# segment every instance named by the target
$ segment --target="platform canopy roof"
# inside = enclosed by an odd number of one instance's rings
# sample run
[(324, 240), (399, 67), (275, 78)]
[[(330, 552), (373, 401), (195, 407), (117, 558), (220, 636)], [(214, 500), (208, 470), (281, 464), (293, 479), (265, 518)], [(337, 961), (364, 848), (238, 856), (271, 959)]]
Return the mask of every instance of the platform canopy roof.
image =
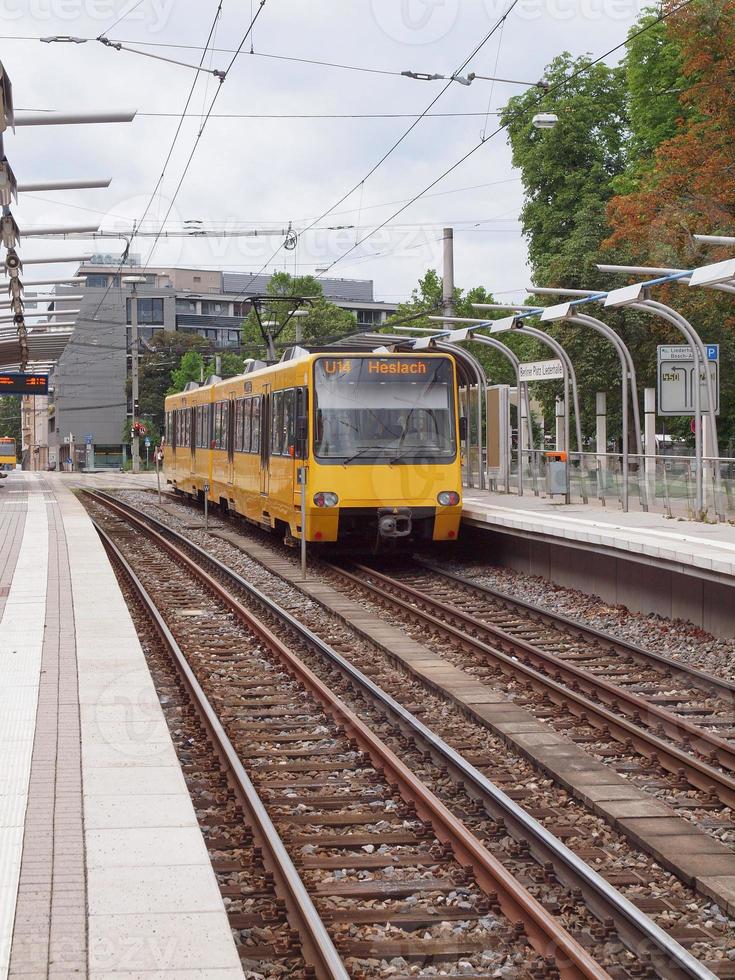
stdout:
[[(37, 370), (42, 366), (48, 366), (58, 361), (73, 333), (73, 327), (56, 327), (45, 325), (29, 326), (27, 334), (28, 370)], [(0, 326), (0, 370), (17, 370), (22, 360), (21, 344), (14, 324)]]

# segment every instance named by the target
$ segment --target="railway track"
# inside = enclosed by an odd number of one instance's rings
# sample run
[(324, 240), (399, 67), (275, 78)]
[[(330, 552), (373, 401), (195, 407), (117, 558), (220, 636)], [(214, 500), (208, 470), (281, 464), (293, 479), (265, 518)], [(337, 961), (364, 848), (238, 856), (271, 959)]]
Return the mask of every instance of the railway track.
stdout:
[[(715, 750), (719, 764), (728, 769), (735, 765), (735, 683), (708, 673), (685, 663), (625, 641), (528, 602), (516, 598), (425, 561), (417, 561), (414, 571), (401, 572), (401, 581), (420, 591), (430, 588), (434, 596), (496, 630), (498, 641), (517, 638), (554, 653), (558, 658), (598, 680), (609, 681), (617, 697), (623, 694), (619, 709), (631, 717), (641, 713), (641, 702), (646, 701), (649, 723), (667, 735), (696, 739), (702, 727), (717, 737), (707, 755), (712, 758)], [(671, 714), (679, 720), (676, 727), (671, 722)]]
[[(489, 666), (493, 675), (510, 678), (544, 698), (551, 706), (561, 706), (576, 718), (637, 753), (651, 759), (704, 794), (710, 802), (714, 799), (731, 808), (735, 803), (735, 749), (732, 744), (632, 692), (590, 672), (550, 648), (562, 643), (558, 636), (544, 646), (528, 638), (533, 630), (520, 627), (514, 632), (484, 620), (479, 594), (468, 588), (466, 603), (471, 610), (446, 601), (450, 581), (432, 569), (401, 573), (401, 579), (363, 564), (347, 567), (329, 564), (328, 571), (348, 587), (370, 597), (373, 602), (445, 637), (480, 664)], [(441, 596), (430, 590), (435, 581), (440, 582)], [(535, 641), (540, 639), (534, 625)]]
[[(563, 976), (599, 975), (600, 962), (606, 963), (614, 976), (638, 976), (656, 973), (665, 976), (714, 976), (648, 919), (513, 803), (409, 713), (331, 650), (270, 600), (198, 547), (149, 517), (143, 521), (128, 508), (100, 495), (95, 495), (98, 502), (114, 509), (116, 522), (125, 521), (128, 529), (132, 521), (136, 527), (136, 542), (141, 531), (149, 536), (145, 548), (135, 547), (135, 562), (143, 580), (148, 576), (158, 592), (163, 591), (164, 618), (174, 617), (180, 628), (182, 615), (189, 635), (193, 621), (206, 620), (203, 634), (196, 629), (187, 639), (198, 651), (197, 658), (202, 656), (201, 646), (212, 641), (215, 632), (223, 650), (205, 656), (201, 668), (208, 673), (209, 683), (215, 675), (219, 684), (234, 683), (237, 696), (233, 701), (232, 691), (223, 695), (228, 729), (234, 724), (237, 738), (232, 739), (240, 752), (245, 751), (249, 762), (248, 768), (259, 791), (263, 791), (265, 808), (274, 809), (273, 821), (288, 841), (292, 839), (294, 825), (309, 827), (312, 834), (314, 852), (320, 856), (314, 860), (303, 859), (303, 844), (293, 861), (306, 876), (310, 892), (316, 890), (319, 902), (340, 898), (353, 905), (339, 919), (332, 908), (326, 918), (331, 933), (340, 924), (352, 923), (352, 929), (389, 922), (392, 930), (403, 930), (403, 939), (391, 939), (381, 947), (378, 940), (346, 939), (344, 930), (337, 929), (337, 946), (344, 958), (360, 965), (375, 962), (376, 956), (364, 957), (367, 952), (392, 952), (403, 961), (410, 948), (409, 960), (427, 962), (438, 959), (444, 962), (451, 958), (447, 945), (417, 938), (417, 929), (426, 929), (429, 922), (447, 927), (447, 920), (437, 919), (437, 911), (424, 908), (417, 919), (415, 906), (408, 910), (398, 901), (398, 909), (376, 912), (372, 906), (380, 897), (383, 910), (395, 898), (420, 900), (426, 893), (426, 887), (418, 888), (415, 877), (399, 887), (400, 893), (387, 886), (398, 882), (353, 880), (368, 869), (371, 876), (385, 873), (386, 867), (397, 875), (407, 861), (411, 874), (416, 875), (416, 867), (425, 867), (440, 854), (442, 871), (438, 879), (447, 881), (443, 896), (453, 882), (453, 893), (464, 886), (471, 909), (458, 910), (448, 923), (493, 921), (493, 948), (498, 948), (498, 938), (504, 932), (495, 922), (501, 910), (512, 918), (522, 914), (525, 932), (535, 947), (545, 953), (552, 949), (556, 950), (556, 966), (552, 967), (548, 961), (521, 959), (522, 969), (517, 975), (554, 975), (557, 970)], [(461, 773), (461, 779), (472, 781), (514, 832), (525, 838), (526, 846), (544, 857), (547, 875), (556, 875), (584, 891), (585, 899), (590, 896), (604, 925), (588, 935), (594, 945), (596, 939), (601, 955), (598, 963), (566, 934), (563, 943), (558, 935), (551, 941), (549, 930), (558, 930), (558, 923), (524, 892), (507, 873), (439, 802), (375, 737), (302, 663), (233, 597), (239, 593), (280, 618), (301, 641), (318, 650), (373, 698), (377, 698), (406, 726)], [(376, 813), (366, 811), (366, 804), (389, 812), (393, 811), (402, 816), (400, 827), (420, 819), (421, 826), (410, 827), (416, 835), (421, 831), (430, 837), (402, 843), (388, 839), (379, 844), (380, 836), (375, 834), (375, 824), (364, 823)], [(245, 659), (237, 638), (236, 674), (232, 677), (233, 643), (229, 625), (233, 616), (243, 628), (247, 618), (247, 630), (256, 630), (260, 643), (256, 657), (252, 663)], [(344, 837), (355, 837), (356, 833), (336, 835), (342, 843), (335, 844), (335, 835), (323, 837), (329, 827), (359, 827), (363, 835), (366, 827), (375, 844), (359, 843), (360, 849), (370, 853), (353, 856), (359, 842), (354, 839), (348, 844)], [(187, 606), (182, 610), (183, 597), (168, 566), (172, 563), (197, 579), (196, 595), (192, 598), (190, 585), (186, 592)], [(628, 945), (642, 954), (625, 970), (613, 954), (616, 945), (615, 928)], [(486, 936), (479, 939), (471, 932), (473, 937), (465, 948), (453, 940), (452, 955), (466, 957), (460, 972), (468, 976), (466, 959), (487, 941)], [(318, 702), (322, 716), (308, 714), (304, 725), (304, 690), (293, 690), (294, 683), (302, 684)], [(280, 776), (287, 774), (293, 792), (284, 792), (286, 785), (281, 781), (274, 801), (267, 771), (275, 768)], [(263, 645), (279, 660), (279, 672), (274, 680), (262, 661)], [(227, 608), (215, 614), (199, 593), (203, 588), (220, 603)], [(343, 889), (335, 888), (333, 878), (325, 884), (324, 875), (329, 869), (346, 875)], [(519, 927), (506, 924), (505, 940), (512, 946), (514, 936), (517, 947), (520, 935)], [(288, 801), (303, 798), (303, 812), (284, 812), (289, 806)], [(329, 783), (330, 793), (326, 798), (323, 792), (312, 797), (307, 790), (324, 788)], [(469, 863), (470, 871), (462, 887), (463, 874), (461, 865)], [(156, 559), (149, 554), (151, 541), (155, 541)], [(345, 781), (339, 792), (331, 793), (339, 780)], [(309, 772), (308, 779), (302, 775), (293, 783), (294, 773)], [(429, 882), (441, 894), (441, 888), (431, 876)], [(360, 907), (358, 902), (369, 897), (368, 908)], [(288, 730), (295, 716), (298, 722), (296, 729)], [(400, 799), (395, 798), (395, 783), (401, 790)], [(173, 583), (168, 600), (169, 584), (162, 588), (161, 582)], [(116, 528), (123, 537), (131, 532)], [(489, 976), (490, 972), (471, 974), (475, 976)], [(389, 783), (380, 783), (384, 772)], [(324, 738), (311, 738), (318, 731)], [(249, 706), (243, 718), (243, 703)], [(382, 828), (383, 833), (401, 833)], [(161, 553), (166, 552), (166, 561), (162, 563)], [(253, 682), (242, 680), (252, 674)], [(223, 634), (223, 623), (226, 616), (228, 620)], [(247, 750), (240, 748), (244, 738)], [(348, 737), (346, 746), (339, 740)], [(264, 725), (264, 711), (269, 724)], [(376, 852), (385, 856), (376, 859)], [(152, 561), (149, 571), (146, 561)], [(347, 730), (342, 735), (339, 726)], [(165, 608), (170, 603), (167, 617)], [(446, 900), (440, 904), (446, 909)]]
[(285, 978), (307, 976), (307, 963), (318, 976), (344, 980), (348, 976), (317, 912), (226, 732), (167, 624), (142, 583), (108, 534), (97, 524), (97, 530), (118, 575), (133, 613), (137, 610), (136, 622), (146, 654), (216, 875), (243, 966), (257, 971), (276, 970)]

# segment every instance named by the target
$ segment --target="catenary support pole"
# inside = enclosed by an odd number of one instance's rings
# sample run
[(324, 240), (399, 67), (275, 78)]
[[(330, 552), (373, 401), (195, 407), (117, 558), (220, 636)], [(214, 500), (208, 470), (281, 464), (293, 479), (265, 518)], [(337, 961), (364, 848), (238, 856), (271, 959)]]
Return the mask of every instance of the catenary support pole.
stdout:
[(138, 319), (137, 292), (134, 283), (131, 294), (131, 377), (132, 399), (132, 472), (137, 475), (140, 470), (140, 440), (136, 425), (137, 421), (139, 394), (138, 330)]
[(443, 312), (445, 316), (450, 317), (454, 315), (454, 260), (453, 237), (453, 228), (443, 228)]

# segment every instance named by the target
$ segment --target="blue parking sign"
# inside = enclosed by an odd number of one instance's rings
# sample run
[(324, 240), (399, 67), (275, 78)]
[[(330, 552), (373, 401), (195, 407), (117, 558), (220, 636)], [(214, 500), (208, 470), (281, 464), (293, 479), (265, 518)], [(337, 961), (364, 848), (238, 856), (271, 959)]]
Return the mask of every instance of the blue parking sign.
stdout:
[(707, 345), (706, 347), (707, 359), (710, 361), (719, 361), (719, 345), (715, 344), (713, 345)]

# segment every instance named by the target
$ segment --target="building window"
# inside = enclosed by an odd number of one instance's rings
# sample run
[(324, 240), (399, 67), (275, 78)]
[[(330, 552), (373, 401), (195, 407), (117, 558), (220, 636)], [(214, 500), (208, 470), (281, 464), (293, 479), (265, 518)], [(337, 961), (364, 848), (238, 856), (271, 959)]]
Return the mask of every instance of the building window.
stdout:
[[(159, 325), (163, 325), (164, 321), (163, 298), (139, 298), (137, 302), (138, 324)], [(131, 324), (131, 300), (129, 297), (126, 302), (127, 312), (127, 323)]]
[(202, 314), (207, 315), (217, 315), (222, 313), (222, 304), (218, 302), (208, 301), (202, 301)]
[(248, 315), (252, 307), (250, 301), (246, 302), (233, 302), (233, 316), (239, 316), (244, 317)]
[(378, 325), (382, 323), (382, 311), (378, 310), (357, 310), (357, 321), (360, 326)]
[(86, 286), (94, 288), (105, 288), (108, 284), (108, 276), (100, 274), (89, 274), (86, 279)]
[(193, 281), (196, 283), (201, 283), (202, 279), (201, 276), (195, 276), (197, 275), (193, 276)]

